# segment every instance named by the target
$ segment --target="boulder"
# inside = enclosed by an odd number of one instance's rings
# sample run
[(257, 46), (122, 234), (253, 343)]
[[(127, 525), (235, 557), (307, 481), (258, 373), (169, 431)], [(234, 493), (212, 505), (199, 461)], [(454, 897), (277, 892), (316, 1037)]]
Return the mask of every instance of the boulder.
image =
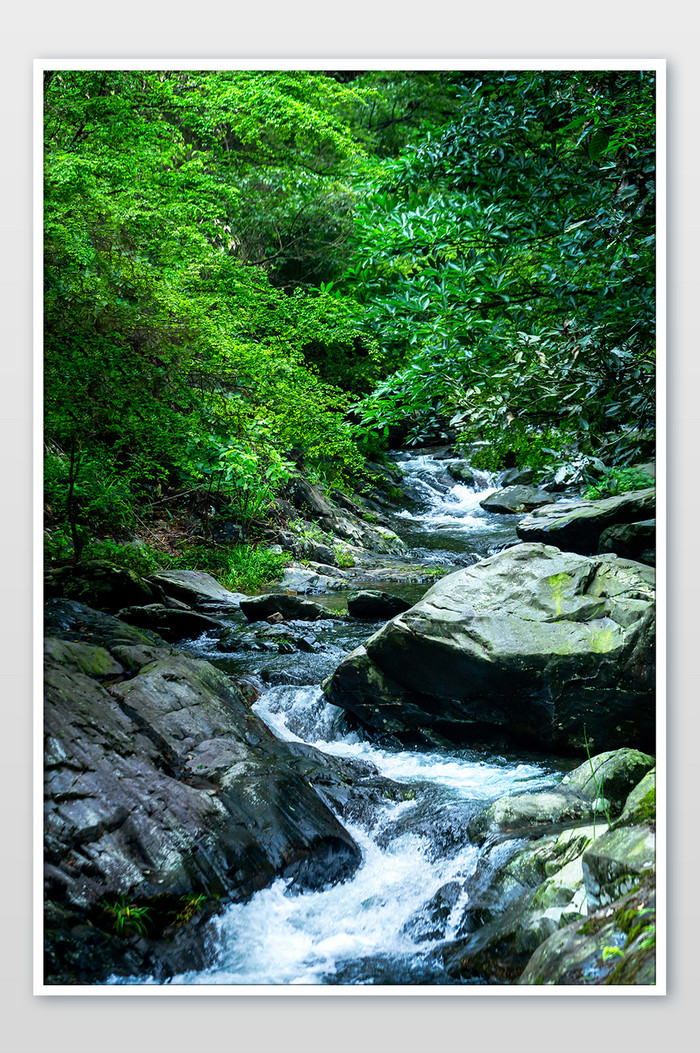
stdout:
[(656, 519), (649, 519), (639, 522), (618, 524), (608, 527), (601, 533), (598, 545), (598, 553), (612, 552), (621, 557), (631, 559), (651, 565), (655, 565), (656, 527)]
[(518, 485), (510, 485), (494, 492), (480, 502), (481, 507), (487, 511), (499, 513), (517, 513), (528, 512), (536, 508), (551, 504), (551, 495), (530, 486)]
[(620, 816), (636, 786), (645, 786), (644, 792), (649, 789), (645, 777), (655, 766), (654, 757), (634, 749), (623, 748), (603, 753), (590, 758), (563, 777), (555, 789), (531, 793), (520, 793), (498, 799), (473, 817), (468, 826), (469, 840), (478, 845), (497, 838), (542, 835), (551, 827), (568, 825)]
[(110, 614), (92, 609), (76, 601), (54, 597), (46, 602), (44, 612), (44, 631), (46, 636), (75, 643), (86, 642), (105, 649), (117, 657), (119, 662), (124, 664), (123, 651), (136, 653), (141, 648), (145, 654), (152, 653), (154, 648), (161, 648), (165, 645), (161, 637), (151, 630), (130, 625)]
[(560, 502), (537, 508), (521, 521), (516, 528), (518, 536), (523, 541), (552, 544), (564, 549), (586, 555), (592, 555), (598, 552), (601, 536), (606, 529), (615, 525), (647, 520), (655, 509), (655, 489), (647, 489), (623, 494), (599, 500)]
[(615, 901), (641, 885), (644, 880), (655, 876), (655, 835), (648, 825), (625, 826), (610, 830), (584, 853), (582, 863), (589, 910), (593, 911)]
[(160, 604), (152, 604), (144, 606), (134, 606), (121, 609), (118, 613), (118, 617), (127, 623), (149, 629), (159, 634), (162, 638), (171, 642), (183, 639), (196, 637), (205, 632), (221, 628), (221, 623), (210, 617), (193, 611), (173, 609)]
[[(147, 646), (131, 626), (66, 602), (51, 614), (62, 626), (62, 638), (47, 640), (45, 674), (45, 888), (53, 945), (76, 945), (73, 934), (90, 926), (105, 954), (94, 956), (93, 970), (116, 968), (109, 941), (113, 926), (108, 907), (122, 900), (149, 908), (149, 938), (161, 936), (184, 897), (239, 899), (270, 883), (277, 876), (287, 876), (301, 887), (316, 888), (350, 877), (361, 859), (360, 850), (310, 783), (312, 767), (322, 780), (323, 754), (298, 756), (253, 715), (229, 677), (208, 663), (190, 658), (162, 646), (150, 645), (150, 661), (130, 667), (121, 660), (125, 649)], [(333, 764), (326, 781), (332, 787), (344, 779)], [(81, 633), (81, 623), (95, 626), (95, 637)]]
[(586, 800), (572, 792), (549, 791), (529, 794), (521, 794), (498, 799), (471, 820), (467, 828), (470, 841), (481, 846), (488, 840), (499, 838), (518, 838), (524, 836), (542, 835), (552, 828), (590, 821), (595, 813), (595, 801)]
[(282, 619), (312, 621), (329, 617), (329, 612), (325, 607), (313, 601), (303, 599), (297, 596), (284, 593), (272, 593), (262, 595), (242, 598), (240, 602), (240, 609), (249, 621), (259, 621), (267, 619), (272, 615), (279, 615)]
[(359, 619), (380, 619), (387, 620), (410, 609), (411, 604), (402, 598), (382, 591), (363, 590), (349, 594), (347, 598), (348, 613), (351, 617)]
[[(653, 772), (647, 770), (652, 759), (627, 748), (593, 757), (566, 776), (556, 789), (504, 797), (492, 803), (468, 823), (468, 837), (482, 847), (475, 869), (460, 886), (457, 901), (464, 905), (461, 917), (451, 919), (454, 937), (441, 948), (447, 972), (457, 979), (528, 983), (654, 983), (654, 964), (648, 955), (637, 956), (653, 939), (654, 921), (647, 908), (654, 898), (653, 837), (649, 825), (638, 826), (640, 811), (653, 817)], [(579, 807), (595, 813), (598, 800), (596, 786), (606, 770), (619, 817), (610, 828), (603, 818), (577, 818)], [(623, 808), (620, 802), (628, 785), (633, 784)], [(634, 943), (644, 928), (647, 943)], [(645, 769), (647, 773), (634, 785), (635, 781)]]
[(656, 810), (656, 773), (654, 769), (649, 771), (633, 790), (629, 794), (626, 800), (621, 814), (613, 823), (611, 829), (615, 829), (627, 825), (646, 825), (655, 830)]
[[(303, 513), (311, 516), (324, 531), (356, 546), (376, 551), (391, 553), (401, 553), (406, 549), (403, 541), (389, 528), (379, 523), (369, 523), (363, 517), (357, 503), (344, 499), (343, 504), (347, 507), (340, 509), (320, 489), (302, 477), (297, 477), (291, 481), (288, 488), (290, 498), (297, 509)], [(324, 555), (320, 561), (329, 562)]]
[(313, 569), (308, 569), (303, 567), (293, 566), (285, 568), (281, 583), (282, 587), (297, 593), (316, 594), (347, 588), (347, 582), (341, 577), (330, 576)]
[(656, 980), (655, 955), (655, 893), (653, 888), (645, 887), (624, 897), (615, 903), (554, 932), (535, 950), (516, 983), (520, 985), (599, 985), (652, 986)]
[(534, 472), (532, 468), (519, 468), (515, 467), (504, 470), (501, 474), (499, 480), (500, 487), (508, 487), (516, 485), (528, 486), (532, 485), (534, 478)]
[(581, 861), (583, 852), (607, 827), (581, 823), (556, 835), (540, 837), (522, 847), (522, 841), (491, 847), (480, 860), (475, 873), (463, 890), (466, 909), (457, 926), (457, 938), (443, 945), (442, 954), (447, 972), (455, 978), (513, 982), (517, 980), (533, 952), (548, 938), (563, 926), (585, 917), (587, 908)]
[(243, 593), (234, 593), (226, 589), (211, 575), (205, 572), (188, 570), (162, 570), (150, 576), (150, 581), (161, 588), (166, 595), (176, 598), (195, 608), (207, 610), (216, 610), (237, 609)]
[(464, 485), (471, 487), (475, 486), (476, 479), (473, 469), (465, 462), (458, 462), (447, 465), (447, 472), (458, 482)]
[(87, 605), (94, 609), (115, 612), (126, 606), (147, 604), (163, 601), (163, 592), (157, 584), (144, 578), (135, 572), (102, 560), (91, 560), (49, 569), (45, 576), (45, 598), (65, 597)]
[(609, 555), (588, 558), (540, 544), (520, 544), (439, 580), (414, 607), (393, 619), (342, 661), (324, 688), (329, 701), (351, 712), (366, 728), (410, 742), (436, 738), (459, 744), (504, 737), (550, 750), (584, 753), (587, 744), (596, 752), (628, 745), (650, 752), (654, 739), (654, 569)]
[(641, 785), (648, 773), (656, 767), (654, 757), (634, 749), (624, 748), (597, 755), (563, 777), (559, 789), (576, 793), (585, 799), (600, 802), (611, 817), (618, 817), (627, 803), (628, 796), (635, 787)]

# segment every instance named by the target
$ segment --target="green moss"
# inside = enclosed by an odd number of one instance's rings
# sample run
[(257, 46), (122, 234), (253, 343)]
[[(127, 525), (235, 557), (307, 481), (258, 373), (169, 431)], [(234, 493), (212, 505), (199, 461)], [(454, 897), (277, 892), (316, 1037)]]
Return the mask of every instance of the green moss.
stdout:
[(591, 649), (596, 653), (607, 653), (613, 649), (617, 641), (617, 634), (613, 628), (607, 627), (592, 631), (591, 636)]
[(552, 594), (556, 616), (560, 618), (563, 608), (564, 592), (566, 585), (571, 581), (570, 576), (564, 572), (560, 572), (559, 574), (553, 575), (548, 579), (549, 584), (552, 589)]
[(58, 661), (66, 663), (78, 670), (86, 676), (97, 680), (115, 677), (124, 672), (123, 668), (107, 650), (100, 646), (78, 642), (51, 640), (47, 645), (47, 653), (51, 653)]
[(656, 814), (656, 808), (655, 785), (650, 789), (639, 802), (635, 810), (635, 818), (648, 822), (655, 822)]

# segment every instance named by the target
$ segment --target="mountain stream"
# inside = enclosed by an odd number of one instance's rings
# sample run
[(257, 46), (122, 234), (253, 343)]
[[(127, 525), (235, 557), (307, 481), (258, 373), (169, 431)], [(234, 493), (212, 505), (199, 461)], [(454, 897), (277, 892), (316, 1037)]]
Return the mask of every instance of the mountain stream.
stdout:
[[(246, 902), (234, 904), (208, 923), (209, 968), (172, 977), (170, 985), (428, 985), (456, 983), (443, 970), (440, 947), (458, 937), (471, 884), (480, 872), (512, 853), (521, 843), (507, 841), (491, 849), (488, 858), (466, 838), (467, 821), (493, 799), (514, 792), (547, 788), (559, 780), (565, 767), (552, 757), (503, 755), (490, 749), (388, 749), (372, 744), (348, 726), (343, 711), (324, 702), (320, 684), (347, 655), (382, 624), (334, 617), (349, 590), (312, 598), (328, 605), (329, 617), (313, 623), (291, 622), (286, 626), (310, 639), (310, 653), (280, 654), (255, 635), (256, 625), (241, 626), (242, 615), (232, 616), (246, 649), (223, 654), (210, 633), (184, 645), (188, 651), (263, 689), (252, 710), (282, 739), (307, 742), (329, 755), (371, 761), (382, 774), (405, 787), (405, 799), (380, 805), (356, 824), (341, 820), (362, 849), (362, 862), (351, 880), (316, 891), (298, 891), (290, 881), (279, 879)], [(494, 487), (489, 476), (478, 477), (475, 489), (455, 483), (445, 470), (449, 462), (424, 454), (403, 454), (397, 462), (413, 500), (410, 509), (395, 514), (393, 527), (407, 544), (406, 567), (453, 569), (472, 563), (516, 542), (516, 516), (487, 513), (478, 504)], [(426, 581), (407, 581), (352, 580), (352, 587), (382, 588), (415, 602), (428, 588)]]

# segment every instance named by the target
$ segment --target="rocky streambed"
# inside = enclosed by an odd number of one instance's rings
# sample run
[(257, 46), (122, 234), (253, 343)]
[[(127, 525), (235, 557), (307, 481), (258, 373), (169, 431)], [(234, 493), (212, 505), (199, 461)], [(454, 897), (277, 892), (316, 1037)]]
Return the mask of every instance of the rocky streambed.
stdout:
[[(407, 507), (365, 518), (367, 507), (339, 503), (305, 485), (295, 497), (303, 513), (336, 528), (356, 557), (355, 567), (338, 568), (329, 549), (289, 568), (280, 587), (260, 598), (228, 593), (207, 575), (171, 571), (146, 581), (104, 566), (49, 577), (46, 625), (45, 983), (244, 985), (305, 984), (653, 984), (655, 975), (654, 571), (649, 564), (649, 493), (596, 509), (565, 494), (522, 493), (530, 484), (506, 479), (493, 512), (494, 482), (444, 454), (402, 457)], [(634, 559), (612, 552), (645, 521)], [(547, 525), (546, 541), (528, 539), (532, 519)], [(298, 546), (298, 535), (270, 540)]]

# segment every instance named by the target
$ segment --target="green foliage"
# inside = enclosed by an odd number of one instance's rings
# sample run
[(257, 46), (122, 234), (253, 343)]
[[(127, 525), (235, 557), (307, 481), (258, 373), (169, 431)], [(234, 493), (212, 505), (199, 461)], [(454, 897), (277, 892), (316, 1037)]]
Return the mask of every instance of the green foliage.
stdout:
[(616, 920), (625, 937), (624, 945), (620, 947), (607, 946), (603, 948), (603, 962), (614, 958), (620, 960), (615, 969), (606, 980), (606, 984), (613, 984), (617, 983), (628, 959), (634, 954), (644, 954), (654, 951), (656, 946), (656, 915), (655, 908), (651, 906), (639, 906), (633, 909), (620, 911), (616, 916)]
[(223, 496), (244, 527), (263, 516), (292, 470), (288, 455), (292, 448), (329, 481), (339, 482), (360, 465), (353, 429), (342, 417), (349, 399), (341, 389), (365, 392), (376, 374), (376, 348), (364, 330), (362, 308), (331, 296), (332, 278), (321, 291), (301, 285), (291, 294), (280, 286), (286, 269), (305, 281), (336, 266), (336, 243), (351, 206), (345, 175), (359, 148), (337, 111), (355, 92), (320, 73), (251, 71), (193, 72), (72, 70), (47, 73), (45, 88), (44, 317), (48, 526), (69, 536), (77, 557), (90, 534), (116, 534), (133, 525), (135, 514), (174, 490), (200, 489), (204, 502)]
[(588, 499), (597, 499), (642, 489), (653, 488), (655, 484), (653, 478), (644, 470), (637, 468), (615, 468), (607, 470), (597, 484), (588, 488), (583, 495)]
[(175, 925), (181, 926), (187, 923), (198, 913), (204, 908), (207, 898), (204, 894), (192, 894), (180, 897), (181, 906), (176, 910), (172, 911)]
[(217, 512), (237, 520), (250, 539), (294, 470), (343, 489), (362, 478), (364, 456), (378, 456), (391, 425), (410, 425), (414, 441), (451, 419), (466, 443), (481, 442), (493, 468), (510, 448), (535, 468), (574, 450), (622, 467), (649, 455), (654, 443), (654, 77), (648, 72), (272, 71), (59, 70), (46, 73), (44, 104), (44, 310), (47, 539), (51, 556), (79, 555), (93, 539), (128, 537), (176, 494), (186, 494), (207, 535)]
[(565, 431), (555, 427), (542, 427), (536, 430), (526, 428), (521, 421), (504, 433), (499, 427), (485, 428), (480, 431), (483, 437), (479, 444), (472, 446), (464, 436), (458, 444), (458, 449), (462, 450), (472, 466), (481, 470), (496, 471), (504, 467), (506, 454), (510, 451), (514, 454), (516, 464), (529, 466), (539, 473), (553, 469), (577, 453), (576, 435), (573, 429)]
[(114, 930), (120, 937), (133, 933), (143, 936), (148, 936), (148, 925), (151, 920), (149, 916), (149, 908), (129, 902), (124, 894), (116, 903), (104, 902), (104, 908), (112, 918)]
[(365, 184), (359, 208), (356, 256), (344, 283), (367, 308), (387, 367), (394, 370), (360, 406), (365, 426), (376, 429), (405, 420), (453, 417), (471, 441), (521, 428), (536, 433), (542, 426), (577, 432), (583, 450), (624, 464), (636, 458), (654, 415), (654, 76), (645, 72), (526, 72), (464, 74), (461, 91), (462, 117), (381, 165)]
[(346, 547), (341, 544), (337, 544), (333, 546), (333, 551), (336, 561), (337, 566), (342, 569), (348, 568), (355, 565), (355, 559), (351, 551)]
[(604, 777), (602, 776), (598, 779), (593, 764), (588, 742), (586, 728), (584, 724), (584, 738), (585, 748), (594, 785), (596, 790), (596, 794), (594, 802), (594, 809), (598, 807), (603, 809), (608, 826), (611, 826), (612, 818), (608, 802), (604, 794)]
[(116, 542), (110, 539), (91, 539), (85, 547), (83, 557), (88, 560), (100, 560), (133, 571), (142, 576), (147, 576), (159, 570), (174, 566), (175, 558), (168, 555), (148, 545), (141, 543)]
[(174, 569), (180, 568), (205, 571), (211, 574), (227, 589), (234, 591), (252, 592), (279, 579), (287, 561), (287, 557), (262, 546), (244, 545), (233, 545), (219, 548), (205, 545), (184, 547), (179, 554), (168, 561), (168, 566)]
[[(86, 545), (83, 555), (84, 559), (100, 559), (145, 576), (163, 569), (191, 569), (205, 571), (212, 574), (226, 588), (232, 591), (252, 592), (279, 579), (287, 561), (287, 557), (261, 545), (240, 544), (224, 546), (215, 546), (211, 544), (183, 544), (175, 555), (145, 544), (122, 543), (107, 539), (91, 539)], [(65, 559), (68, 554), (65, 550), (53, 556), (57, 559)]]

